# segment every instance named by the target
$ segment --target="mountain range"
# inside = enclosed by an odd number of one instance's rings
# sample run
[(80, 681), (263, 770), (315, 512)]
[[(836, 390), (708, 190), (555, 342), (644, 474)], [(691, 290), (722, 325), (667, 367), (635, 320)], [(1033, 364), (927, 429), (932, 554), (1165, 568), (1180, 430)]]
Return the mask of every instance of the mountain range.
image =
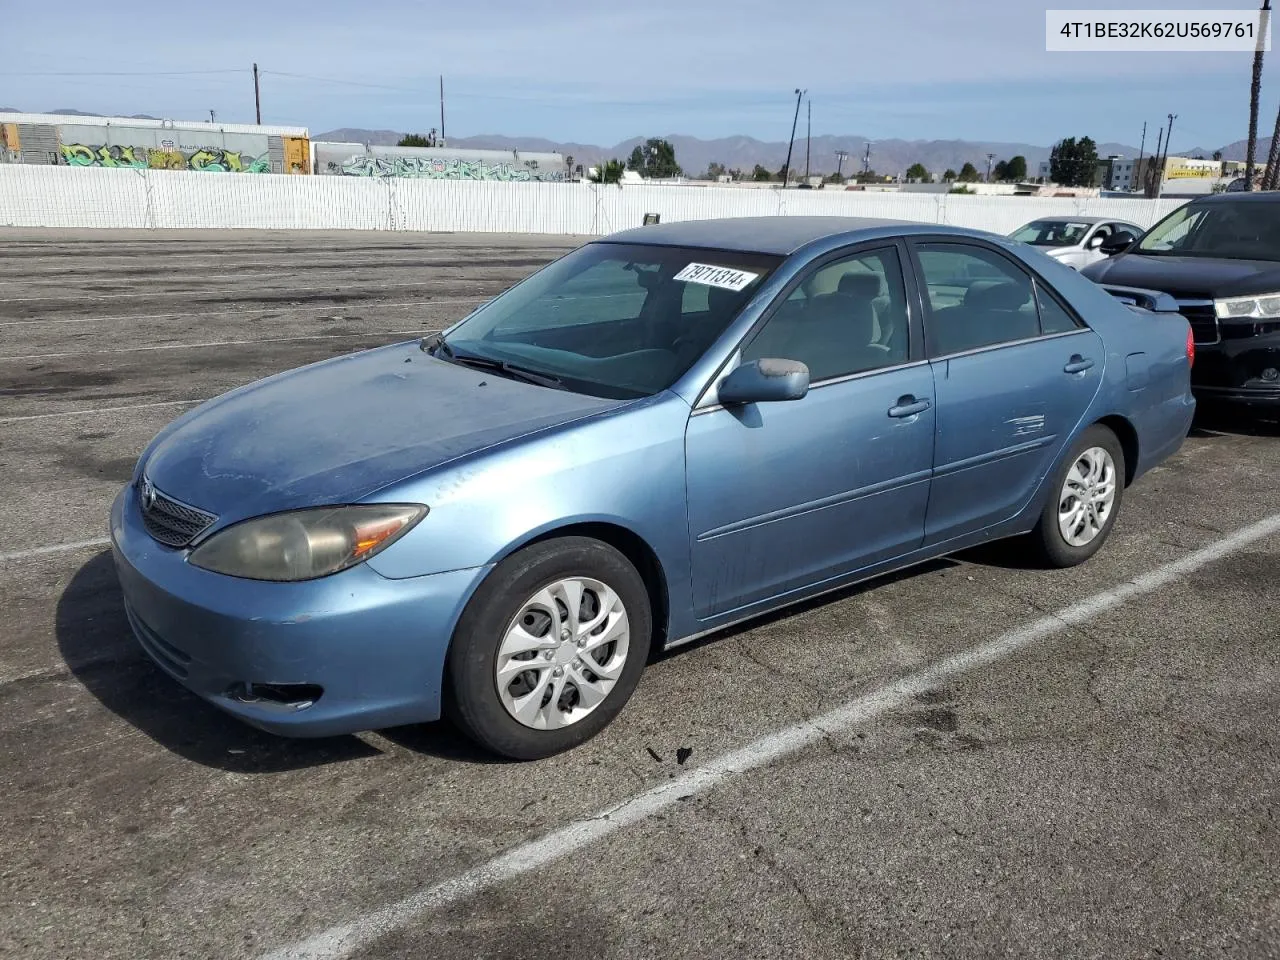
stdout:
[[(1040, 162), (1049, 160), (1051, 147), (1025, 143), (988, 141), (895, 139), (870, 142), (869, 168), (883, 173), (900, 174), (917, 161), (937, 175), (949, 168), (958, 171), (967, 161), (985, 173), (988, 154), (994, 155), (993, 163), (1019, 155), (1025, 157), (1030, 173), (1034, 176)], [(709, 140), (671, 133), (665, 137), (674, 147), (677, 161), (689, 175), (700, 175), (713, 161), (749, 173), (757, 163), (772, 171), (780, 170), (787, 157), (786, 141), (762, 141), (745, 135)], [(611, 158), (626, 160), (635, 147), (644, 143), (644, 137), (633, 137), (609, 147), (573, 142), (559, 142), (537, 137), (518, 138), (496, 135), (450, 138), (449, 144), (460, 148), (557, 152), (585, 164)], [(811, 138), (808, 161), (810, 172), (825, 174), (835, 171), (839, 162), (844, 173), (861, 170), (868, 141), (864, 136), (822, 136)], [(373, 145), (393, 145), (404, 135), (398, 131), (343, 128), (313, 134), (313, 140), (367, 143)], [(1246, 143), (1242, 140), (1219, 148), (1199, 148), (1179, 151), (1180, 155), (1209, 157), (1220, 148), (1225, 160), (1244, 160)], [(1118, 155), (1137, 158), (1139, 147), (1106, 141), (1097, 145), (1098, 156)], [(799, 138), (792, 147), (791, 170), (802, 174), (806, 166), (805, 141)], [(1264, 163), (1271, 138), (1261, 138), (1257, 156)], [(847, 157), (838, 162), (835, 151), (843, 151)]]
[[(1051, 147), (1025, 143), (991, 141), (890, 139), (870, 142), (869, 169), (892, 174), (902, 173), (913, 163), (921, 163), (936, 176), (949, 168), (958, 171), (967, 161), (985, 173), (989, 153), (993, 163), (1019, 155), (1023, 156), (1033, 177), (1040, 162), (1048, 160)], [(744, 135), (708, 140), (682, 134), (669, 134), (665, 138), (674, 145), (677, 161), (688, 175), (700, 175), (713, 162), (749, 173), (757, 163), (772, 171), (780, 170), (787, 157), (786, 141), (764, 141)], [(557, 152), (585, 165), (611, 158), (625, 159), (647, 138), (634, 136), (611, 146), (555, 141), (543, 138), (482, 135), (448, 140), (458, 148)], [(826, 135), (812, 138), (809, 146), (808, 169), (817, 175), (833, 172), (839, 163), (843, 172), (861, 171), (868, 138), (854, 135), (836, 136)], [(394, 145), (405, 132), (386, 129), (342, 128), (312, 134), (312, 140)], [(1245, 160), (1246, 141), (1240, 140), (1221, 147), (1180, 150), (1179, 155), (1211, 157), (1218, 149), (1226, 160)], [(1138, 147), (1106, 141), (1097, 145), (1099, 156), (1116, 155), (1138, 157)], [(805, 141), (799, 138), (792, 148), (791, 169), (800, 175), (806, 170)], [(1259, 163), (1265, 162), (1271, 138), (1259, 139), (1257, 154)], [(70, 116), (101, 116), (67, 107), (48, 112)], [(140, 113), (130, 119), (157, 119)], [(836, 151), (847, 154), (842, 161), (837, 161)], [(0, 112), (20, 112), (13, 108), (0, 108)]]

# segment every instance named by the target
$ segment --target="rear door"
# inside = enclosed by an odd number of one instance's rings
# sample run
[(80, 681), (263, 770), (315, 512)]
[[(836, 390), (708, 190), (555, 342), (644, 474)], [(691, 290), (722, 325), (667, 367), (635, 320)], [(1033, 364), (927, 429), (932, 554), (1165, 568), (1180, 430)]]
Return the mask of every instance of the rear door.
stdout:
[(941, 543), (1010, 519), (1025, 507), (1047, 472), (1053, 467), (1100, 386), (1104, 359), (1103, 343), (1046, 284), (1013, 258), (979, 241), (938, 240), (911, 243), (923, 304), (927, 344), (935, 384), (937, 428), (933, 477), (925, 528), (925, 544)]

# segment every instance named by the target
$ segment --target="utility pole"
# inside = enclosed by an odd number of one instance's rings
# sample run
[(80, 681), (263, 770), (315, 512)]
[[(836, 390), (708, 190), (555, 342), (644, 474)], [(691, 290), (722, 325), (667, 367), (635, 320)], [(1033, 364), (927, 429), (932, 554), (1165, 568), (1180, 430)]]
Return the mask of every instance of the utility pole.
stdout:
[(1171, 137), (1173, 122), (1178, 116), (1171, 113), (1167, 115), (1168, 119), (1168, 125), (1165, 133), (1164, 150), (1160, 166), (1159, 180), (1157, 180), (1156, 193), (1157, 200), (1161, 194), (1171, 141)]
[(1131, 180), (1131, 187), (1135, 185), (1137, 180), (1141, 173), (1141, 166), (1144, 153), (1145, 143), (1145, 138), (1148, 124), (1144, 121), (1140, 146), (1140, 151), (1138, 160), (1134, 170), (1134, 174)]
[(837, 150), (835, 153), (838, 162), (837, 171), (836, 171), (838, 179), (841, 174), (843, 161), (848, 157), (848, 152), (843, 150)]
[(440, 145), (444, 146), (446, 142), (445, 139), (445, 113), (444, 98), (443, 75), (440, 75), (439, 83), (440, 97)]
[(1162, 125), (1158, 132), (1157, 147), (1149, 163), (1149, 169), (1144, 179), (1144, 195), (1148, 197), (1154, 197), (1156, 177), (1163, 177), (1163, 169), (1157, 170), (1158, 163), (1163, 139), (1164, 129)]
[(796, 126), (798, 121), (798, 113), (801, 100), (805, 92), (798, 88), (794, 91), (797, 98), (791, 136), (788, 145), (787, 157), (783, 169), (783, 190), (788, 184), (790, 164), (795, 135)]
[(209, 114), (210, 112), (210, 123), (215, 125), (216, 121), (216, 114), (214, 110), (210, 108)]
[(254, 89), (255, 102), (256, 122), (260, 126), (262, 122), (261, 116), (260, 93), (259, 71), (258, 64), (254, 62), (253, 67)]
[(986, 181), (990, 183), (991, 170), (995, 155), (992, 153), (987, 153), (987, 168)]
[(810, 157), (811, 135), (811, 100), (806, 100), (807, 114), (806, 149), (806, 156), (805, 177), (807, 183), (810, 175)]
[(863, 161), (863, 173), (865, 174), (869, 173), (869, 167), (871, 151), (871, 143), (868, 141), (865, 146)]

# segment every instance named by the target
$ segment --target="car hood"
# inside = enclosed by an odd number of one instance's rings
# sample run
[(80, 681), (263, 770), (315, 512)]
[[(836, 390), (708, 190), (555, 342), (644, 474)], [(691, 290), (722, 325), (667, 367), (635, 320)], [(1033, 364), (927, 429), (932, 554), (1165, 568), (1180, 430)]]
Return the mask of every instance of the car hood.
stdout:
[(1214, 259), (1198, 257), (1148, 256), (1137, 254), (1123, 254), (1087, 267), (1082, 273), (1096, 282), (1158, 290), (1177, 296), (1215, 298), (1280, 291), (1280, 263), (1269, 261)]
[(144, 473), (157, 488), (169, 496), (218, 515), (223, 523), (281, 510), (358, 500), (386, 485), (498, 443), (620, 406), (626, 401), (602, 399), (510, 380), (495, 374), (434, 359), (420, 350), (416, 341), (372, 350), (306, 367), (251, 384), (190, 411), (161, 434), (145, 456)]

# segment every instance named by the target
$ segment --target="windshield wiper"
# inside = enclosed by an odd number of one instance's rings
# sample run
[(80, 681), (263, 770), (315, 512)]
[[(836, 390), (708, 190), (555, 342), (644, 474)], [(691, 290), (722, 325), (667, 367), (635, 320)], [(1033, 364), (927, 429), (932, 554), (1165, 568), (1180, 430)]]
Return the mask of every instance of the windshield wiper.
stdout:
[(527, 383), (563, 390), (567, 389), (559, 378), (504, 361), (492, 359), (472, 354), (460, 354), (440, 336), (436, 335), (423, 343), (423, 347), (429, 351), (434, 350), (432, 356), (441, 356), (451, 362), (479, 369), (490, 370)]

